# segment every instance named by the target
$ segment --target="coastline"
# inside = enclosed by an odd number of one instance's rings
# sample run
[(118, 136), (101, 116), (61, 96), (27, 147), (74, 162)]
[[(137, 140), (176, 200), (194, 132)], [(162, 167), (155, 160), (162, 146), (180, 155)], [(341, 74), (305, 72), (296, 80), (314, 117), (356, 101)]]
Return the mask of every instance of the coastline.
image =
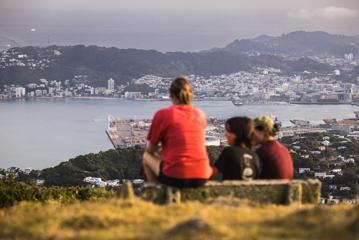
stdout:
[[(10, 102), (34, 100), (40, 99), (41, 100), (49, 100), (70, 99), (93, 100), (118, 100), (138, 102), (170, 102), (170, 99), (155, 99), (149, 98), (145, 99), (130, 99), (114, 97), (92, 96), (74, 96), (70, 97), (58, 96), (54, 96), (52, 97), (29, 97), (19, 98), (1, 99), (0, 102)], [(359, 103), (352, 102), (348, 103), (338, 102), (322, 103), (300, 102), (294, 102), (276, 101), (274, 102), (259, 102), (243, 103), (243, 105), (235, 106), (239, 108), (245, 106), (273, 105), (308, 105), (327, 106), (344, 105), (359, 106)], [(194, 99), (193, 102), (231, 102), (231, 99), (223, 99), (202, 98), (198, 99)]]

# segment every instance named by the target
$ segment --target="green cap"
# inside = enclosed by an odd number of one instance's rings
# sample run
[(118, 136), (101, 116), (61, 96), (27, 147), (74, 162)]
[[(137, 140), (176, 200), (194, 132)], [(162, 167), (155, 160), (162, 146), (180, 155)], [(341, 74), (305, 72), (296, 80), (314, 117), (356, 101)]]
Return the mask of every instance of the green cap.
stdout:
[(274, 128), (274, 124), (275, 124), (272, 118), (265, 116), (259, 116), (254, 119), (255, 127), (260, 127), (269, 128), (267, 129), (271, 132), (273, 132)]

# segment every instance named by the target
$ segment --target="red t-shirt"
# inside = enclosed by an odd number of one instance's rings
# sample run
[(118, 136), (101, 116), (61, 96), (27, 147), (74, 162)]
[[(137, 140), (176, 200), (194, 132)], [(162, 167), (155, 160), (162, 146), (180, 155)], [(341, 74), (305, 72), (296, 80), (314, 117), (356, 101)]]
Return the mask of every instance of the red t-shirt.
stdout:
[(208, 179), (212, 173), (205, 145), (205, 138), (206, 118), (203, 112), (196, 108), (188, 105), (173, 105), (173, 106), (161, 109), (154, 116), (147, 138), (152, 145), (162, 144), (163, 164), (163, 168), (162, 168), (164, 175), (175, 178), (186, 179), (198, 178), (201, 179)]
[(262, 167), (261, 178), (266, 179), (286, 179), (290, 180), (293, 179), (293, 162), (289, 152), (287, 148), (276, 140), (272, 140), (274, 141), (269, 141), (265, 143), (256, 151), (262, 163)]

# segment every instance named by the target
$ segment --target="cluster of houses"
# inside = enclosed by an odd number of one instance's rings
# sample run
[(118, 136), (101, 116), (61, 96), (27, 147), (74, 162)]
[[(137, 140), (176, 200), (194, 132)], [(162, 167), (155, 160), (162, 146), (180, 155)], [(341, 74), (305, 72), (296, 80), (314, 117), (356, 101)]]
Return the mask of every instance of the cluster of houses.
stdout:
[[(10, 167), (6, 169), (0, 169), (0, 179), (14, 178), (14, 179), (18, 178), (20, 174), (26, 175), (30, 175), (30, 174), (33, 170), (33, 169), (29, 167), (24, 169), (21, 169), (17, 167)], [(40, 186), (44, 185), (45, 181), (46, 180), (40, 179), (35, 179), (35, 181), (36, 185)]]
[(11, 177), (16, 178), (21, 173), (27, 175), (29, 175), (33, 169), (31, 168), (26, 168), (23, 170), (17, 167), (10, 167), (6, 169), (0, 169), (0, 179), (3, 179)]
[[(0, 100), (9, 99), (34, 98), (51, 98), (74, 97), (89, 97), (93, 96), (112, 97), (119, 97), (121, 96), (115, 88), (115, 82), (111, 77), (108, 81), (108, 87), (94, 87), (88, 84), (82, 83), (87, 81), (87, 75), (76, 75), (71, 79), (66, 79), (65, 81), (55, 80), (39, 79), (38, 83), (31, 83), (24, 85), (4, 85), (2, 90), (0, 90)], [(124, 86), (119, 86), (118, 89), (124, 88)]]
[(31, 57), (23, 51), (19, 49), (15, 48), (12, 48), (7, 50), (0, 52), (0, 70), (1, 68), (16, 67), (28, 67), (31, 69), (44, 69), (48, 67), (50, 63), (54, 60), (55, 57), (63, 55), (60, 51), (47, 49), (40, 53), (38, 53), (36, 57)]
[[(357, 84), (348, 83), (344, 83), (339, 80), (340, 70), (329, 72), (325, 75), (316, 75), (313, 73), (304, 73), (300, 75), (286, 76), (279, 69), (267, 68), (259, 68), (251, 72), (245, 72), (243, 71), (226, 75), (214, 75), (210, 76), (190, 75), (188, 77), (196, 93), (196, 97), (200, 99), (223, 100), (235, 99), (240, 101), (245, 104), (273, 102), (284, 102), (300, 104), (329, 104), (350, 103), (359, 99), (359, 88)], [(136, 98), (165, 98), (172, 79), (167, 77), (161, 77), (153, 75), (146, 75), (131, 82), (136, 85), (141, 85), (145, 84), (151, 87), (154, 91), (145, 95), (140, 92), (132, 93), (128, 93), (128, 96), (136, 95)]]
[(85, 177), (83, 180), (86, 184), (92, 187), (118, 187), (122, 185), (124, 183), (128, 181), (131, 181), (134, 185), (135, 186), (141, 186), (144, 182), (144, 180), (140, 179), (129, 180), (125, 179), (103, 180), (102, 178), (96, 177)]
[[(320, 162), (310, 167), (306, 166), (300, 167), (296, 170), (300, 177), (313, 177), (321, 180), (327, 194), (323, 195), (322, 202), (332, 204), (342, 202), (354, 203), (356, 200), (354, 196), (348, 197), (356, 190), (352, 188), (354, 187), (342, 182), (338, 182), (335, 180), (344, 175), (344, 170), (348, 168), (348, 166), (355, 164), (355, 158), (357, 157), (354, 152), (352, 156), (345, 151), (353, 140), (344, 136), (332, 135), (333, 139), (329, 136), (325, 136), (320, 139), (316, 139), (316, 144), (309, 146), (303, 146), (301, 139), (305, 140), (306, 136), (306, 135), (293, 137), (294, 141), (289, 144), (289, 146), (293, 154), (298, 154), (300, 158), (304, 160), (315, 159)], [(337, 153), (327, 155), (326, 151), (334, 151)], [(357, 177), (359, 180), (359, 175)]]

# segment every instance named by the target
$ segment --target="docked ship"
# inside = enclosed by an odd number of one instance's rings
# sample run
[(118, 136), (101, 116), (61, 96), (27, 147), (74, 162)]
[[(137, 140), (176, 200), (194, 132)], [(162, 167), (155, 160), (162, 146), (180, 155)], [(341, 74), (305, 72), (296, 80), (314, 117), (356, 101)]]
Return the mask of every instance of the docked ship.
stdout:
[(232, 99), (232, 101), (233, 105), (238, 106), (242, 106), (243, 104), (243, 102), (237, 99)]
[(291, 123), (298, 127), (307, 127), (311, 126), (311, 125), (310, 121), (303, 120), (293, 119), (295, 120), (290, 120)]
[(332, 125), (344, 125), (359, 126), (359, 111), (354, 111), (355, 117), (353, 118), (348, 118), (339, 120), (335, 119), (325, 119), (323, 120), (325, 124)]

